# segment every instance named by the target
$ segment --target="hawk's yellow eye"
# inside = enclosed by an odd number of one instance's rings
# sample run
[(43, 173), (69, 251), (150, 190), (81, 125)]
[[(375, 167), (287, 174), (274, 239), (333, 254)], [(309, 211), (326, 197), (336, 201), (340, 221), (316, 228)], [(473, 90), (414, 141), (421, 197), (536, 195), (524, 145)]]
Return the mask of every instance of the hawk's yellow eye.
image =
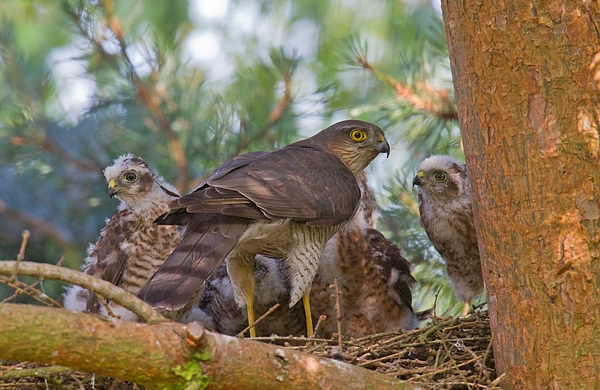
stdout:
[(136, 173), (131, 171), (126, 173), (125, 173), (124, 177), (125, 181), (129, 182), (133, 182), (137, 180), (138, 177)]
[(442, 172), (438, 172), (434, 175), (434, 179), (438, 182), (444, 182), (447, 178), (447, 177), (446, 173)]
[(364, 141), (367, 137), (367, 135), (365, 131), (357, 129), (351, 131), (350, 136), (353, 141), (358, 142)]

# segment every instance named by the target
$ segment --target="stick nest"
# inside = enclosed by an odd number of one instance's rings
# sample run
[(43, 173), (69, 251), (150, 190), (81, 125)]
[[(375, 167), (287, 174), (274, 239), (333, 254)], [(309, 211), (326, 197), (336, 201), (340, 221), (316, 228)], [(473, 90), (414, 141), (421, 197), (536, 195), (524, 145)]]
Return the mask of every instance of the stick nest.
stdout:
[(342, 351), (340, 352), (339, 342), (325, 341), (313, 344), (308, 347), (295, 348), (377, 371), (405, 381), (423, 384), (426, 389), (465, 389), (494, 388), (498, 382), (494, 365), (491, 333), (487, 311), (477, 311), (466, 318), (434, 318), (432, 322), (417, 330), (382, 333), (342, 342)]

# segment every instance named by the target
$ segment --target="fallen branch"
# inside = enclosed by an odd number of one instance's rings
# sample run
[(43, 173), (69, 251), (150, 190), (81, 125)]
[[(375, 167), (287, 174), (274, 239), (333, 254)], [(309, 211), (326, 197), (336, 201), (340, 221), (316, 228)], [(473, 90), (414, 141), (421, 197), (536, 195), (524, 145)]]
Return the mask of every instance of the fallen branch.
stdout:
[(59, 365), (134, 382), (151, 389), (166, 388), (250, 389), (298, 389), (317, 388), (340, 389), (417, 389), (422, 385), (405, 383), (385, 375), (329, 359), (294, 351), (283, 347), (207, 332), (198, 322), (185, 325), (172, 322), (149, 325), (111, 319), (107, 321), (98, 316), (52, 308), (17, 304), (1, 304), (0, 309), (0, 359)]
[(0, 275), (16, 275), (37, 277), (39, 278), (56, 280), (81, 286), (114, 302), (133, 312), (144, 321), (150, 323), (154, 323), (167, 320), (149, 305), (132, 294), (102, 279), (63, 267), (59, 267), (49, 264), (20, 261), (0, 261)]

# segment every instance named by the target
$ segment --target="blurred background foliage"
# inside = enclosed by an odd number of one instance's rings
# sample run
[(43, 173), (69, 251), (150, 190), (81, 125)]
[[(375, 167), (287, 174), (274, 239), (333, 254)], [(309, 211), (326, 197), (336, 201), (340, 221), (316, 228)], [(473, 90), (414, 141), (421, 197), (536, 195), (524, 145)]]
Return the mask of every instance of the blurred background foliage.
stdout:
[[(130, 152), (144, 158), (151, 166), (184, 193), (225, 159), (251, 150), (272, 150), (314, 133), (339, 119), (356, 118), (377, 123), (385, 130), (394, 149), (389, 159), (378, 158), (368, 172), (381, 205), (379, 229), (401, 247), (419, 283), (414, 289), (415, 310), (431, 308), (436, 300), (437, 315), (457, 314), (460, 310), (445, 276), (442, 262), (418, 224), (417, 192), (410, 186), (419, 162), (431, 154), (449, 154), (462, 158), (447, 52), (439, 8), (426, 1), (409, 3), (398, 0), (197, 0), (183, 1), (141, 0), (5, 0), (0, 3), (0, 259), (15, 259), (21, 242), (21, 232), (27, 228), (32, 234), (24, 259), (55, 264), (62, 258), (65, 266), (79, 270), (88, 242), (95, 242), (104, 223), (116, 211), (117, 201), (109, 199), (102, 171), (117, 156)], [(59, 299), (63, 287), (58, 283), (44, 282), (45, 293)], [(0, 285), (0, 298), (11, 294), (10, 288)]]

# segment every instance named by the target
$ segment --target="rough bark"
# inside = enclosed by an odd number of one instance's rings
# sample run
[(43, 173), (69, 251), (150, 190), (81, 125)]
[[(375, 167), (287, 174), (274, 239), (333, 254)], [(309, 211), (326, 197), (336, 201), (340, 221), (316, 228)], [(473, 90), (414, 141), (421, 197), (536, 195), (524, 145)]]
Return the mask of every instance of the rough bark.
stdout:
[(206, 331), (199, 323), (182, 324), (167, 322), (152, 325), (128, 322), (54, 308), (14, 304), (0, 304), (0, 359), (64, 365), (77, 370), (96, 373), (134, 382), (152, 389), (174, 388), (241, 389), (384, 389), (417, 389), (418, 385), (403, 383), (393, 378), (358, 367), (260, 342), (235, 338)]
[(599, 124), (598, 90), (594, 80), (600, 49), (600, 3), (587, 1), (495, 1), (443, 0), (442, 5), (468, 171), (472, 189), (475, 215), (494, 340), (494, 354), (499, 372), (507, 374), (503, 389), (578, 389), (600, 387), (600, 343), (596, 342), (600, 333), (600, 250), (598, 229), (600, 214)]

